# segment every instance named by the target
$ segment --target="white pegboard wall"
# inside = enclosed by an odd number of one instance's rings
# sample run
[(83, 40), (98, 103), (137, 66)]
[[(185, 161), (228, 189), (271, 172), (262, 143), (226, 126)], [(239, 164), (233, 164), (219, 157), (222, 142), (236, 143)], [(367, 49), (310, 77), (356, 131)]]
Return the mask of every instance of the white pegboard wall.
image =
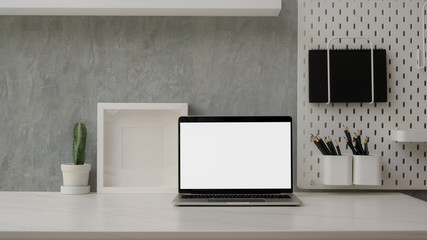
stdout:
[[(422, 7), (425, 1), (413, 0), (298, 0), (298, 142), (297, 183), (299, 188), (306, 189), (413, 189), (427, 190), (427, 143), (397, 143), (391, 140), (391, 130), (396, 128), (403, 129), (427, 129), (427, 74), (425, 69), (417, 69), (417, 50), (422, 48)], [(371, 104), (365, 103), (338, 103), (327, 104), (308, 103), (308, 49), (326, 49), (327, 42), (331, 37), (357, 36), (370, 38), (376, 48), (387, 49), (387, 102)], [(310, 139), (311, 134), (326, 136), (338, 141), (344, 154), (351, 154), (350, 150), (345, 147), (343, 125), (348, 126), (351, 131), (362, 130), (363, 136), (370, 136), (370, 153), (382, 155), (382, 186), (357, 186), (333, 187), (322, 184), (322, 175), (320, 153)], [(367, 48), (366, 41), (341, 40), (333, 44), (335, 48)]]

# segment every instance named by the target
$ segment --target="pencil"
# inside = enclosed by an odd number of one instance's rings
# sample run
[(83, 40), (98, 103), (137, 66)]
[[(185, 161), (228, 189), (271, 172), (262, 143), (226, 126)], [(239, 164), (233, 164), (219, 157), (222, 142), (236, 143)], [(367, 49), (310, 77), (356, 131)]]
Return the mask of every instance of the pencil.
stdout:
[(354, 140), (353, 143), (352, 143), (355, 150), (358, 156), (359, 155), (363, 155), (363, 153), (361, 153), (357, 146), (356, 142)]
[(363, 151), (362, 145), (361, 142), (361, 131), (359, 130), (357, 134), (358, 143), (357, 141), (357, 143), (362, 151)]
[(365, 150), (365, 155), (369, 155), (368, 145), (369, 139), (370, 138), (366, 137), (364, 143), (364, 148), (365, 146), (364, 152)]
[(340, 149), (339, 145), (337, 141), (335, 141), (336, 145), (337, 154), (340, 155), (342, 155)]
[(320, 152), (324, 155), (327, 155), (328, 154), (325, 150), (320, 144), (317, 138), (318, 137), (312, 136), (312, 138), (315, 144), (318, 148)]
[(315, 136), (314, 138), (314, 135), (312, 135), (311, 138), (313, 142), (322, 154), (322, 155), (326, 155), (326, 152), (322, 149), (317, 140)]
[(348, 128), (344, 126), (344, 131), (346, 136), (349, 141), (351, 141), (352, 138)]
[(358, 152), (361, 155), (365, 155), (365, 153), (362, 147), (359, 135), (356, 133), (354, 133), (355, 137), (354, 138), (355, 148)]
[(332, 153), (331, 153), (326, 145), (320, 136), (317, 136), (317, 138), (320, 144), (325, 150), (327, 154), (325, 155), (332, 155)]
[(330, 155), (334, 155), (332, 150), (330, 146), (330, 144), (326, 136), (325, 139), (326, 140), (324, 140), (329, 152), (332, 154)]
[(333, 154), (334, 155), (338, 155), (336, 151), (332, 141), (330, 137), (328, 137), (328, 142), (329, 144), (328, 145), (330, 149)]
[(344, 137), (345, 140), (347, 144), (353, 153), (354, 155), (358, 155), (358, 154), (355, 150), (352, 144), (349, 140), (349, 139)]

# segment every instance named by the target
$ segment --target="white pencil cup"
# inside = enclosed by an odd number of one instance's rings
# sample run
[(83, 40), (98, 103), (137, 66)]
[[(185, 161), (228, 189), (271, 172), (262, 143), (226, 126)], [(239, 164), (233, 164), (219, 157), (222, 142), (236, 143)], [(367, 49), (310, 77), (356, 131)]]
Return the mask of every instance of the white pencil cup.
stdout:
[(348, 156), (338, 155), (340, 156), (332, 155), (322, 155), (323, 165), (323, 184), (328, 185), (352, 185), (352, 156)]
[(374, 156), (355, 155), (353, 158), (353, 184), (358, 185), (381, 185), (381, 163), (382, 161), (381, 156)]

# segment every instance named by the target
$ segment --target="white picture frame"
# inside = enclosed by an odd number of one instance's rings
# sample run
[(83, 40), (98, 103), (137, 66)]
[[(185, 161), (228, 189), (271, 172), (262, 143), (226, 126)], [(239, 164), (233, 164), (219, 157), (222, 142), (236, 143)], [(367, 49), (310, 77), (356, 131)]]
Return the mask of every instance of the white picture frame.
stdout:
[(97, 193), (177, 193), (178, 185), (178, 117), (188, 115), (188, 103), (98, 103), (97, 124)]

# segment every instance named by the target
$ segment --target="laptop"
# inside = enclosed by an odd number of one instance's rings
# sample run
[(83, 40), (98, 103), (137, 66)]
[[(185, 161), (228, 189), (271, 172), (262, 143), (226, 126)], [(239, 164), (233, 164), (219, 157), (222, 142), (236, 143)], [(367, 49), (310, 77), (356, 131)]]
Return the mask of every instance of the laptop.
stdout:
[(300, 205), (301, 201), (293, 195), (292, 158), (292, 118), (288, 116), (187, 116), (179, 118), (179, 177), (178, 185), (179, 193), (173, 201), (173, 204), (178, 206), (209, 205), (229, 206), (233, 205), (250, 206), (263, 206)]

